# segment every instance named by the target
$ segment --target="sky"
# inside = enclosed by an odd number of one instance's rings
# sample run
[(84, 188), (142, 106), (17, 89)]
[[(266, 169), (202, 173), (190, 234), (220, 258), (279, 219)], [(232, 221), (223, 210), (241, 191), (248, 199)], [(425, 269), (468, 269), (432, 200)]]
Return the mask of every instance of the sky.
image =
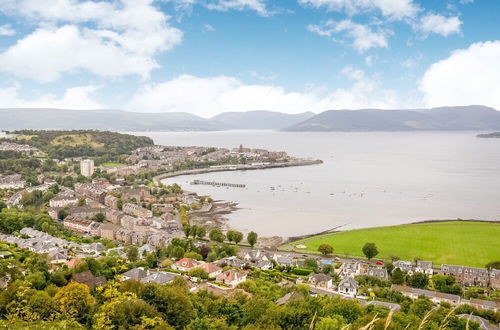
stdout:
[(225, 111), (269, 110), (291, 113), (310, 111), (318, 113), (326, 110), (371, 108), (394, 109), (480, 104), (500, 109), (500, 1), (494, 0), (106, 0), (0, 0), (0, 108), (51, 107), (69, 109), (120, 109), (139, 112), (189, 112), (206, 118)]

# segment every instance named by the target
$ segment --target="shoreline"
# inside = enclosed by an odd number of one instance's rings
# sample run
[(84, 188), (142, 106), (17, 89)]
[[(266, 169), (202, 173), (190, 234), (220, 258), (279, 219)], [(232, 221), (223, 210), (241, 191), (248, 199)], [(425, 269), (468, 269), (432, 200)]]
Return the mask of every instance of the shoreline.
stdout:
[(225, 165), (222, 167), (213, 167), (197, 169), (177, 171), (166, 173), (156, 176), (152, 179), (154, 184), (160, 184), (162, 180), (169, 178), (185, 175), (192, 175), (209, 173), (216, 172), (237, 171), (256, 170), (260, 170), (278, 168), (294, 167), (299, 166), (306, 166), (322, 164), (324, 161), (317, 159), (306, 159), (302, 160), (294, 160), (294, 161), (257, 165)]

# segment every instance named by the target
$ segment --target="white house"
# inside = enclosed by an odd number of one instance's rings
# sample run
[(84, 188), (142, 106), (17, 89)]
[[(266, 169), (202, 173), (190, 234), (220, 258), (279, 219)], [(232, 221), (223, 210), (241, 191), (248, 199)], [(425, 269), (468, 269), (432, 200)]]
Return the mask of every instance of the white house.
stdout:
[(354, 278), (350, 277), (345, 277), (339, 284), (337, 291), (342, 294), (354, 297), (357, 295), (359, 286), (357, 281)]

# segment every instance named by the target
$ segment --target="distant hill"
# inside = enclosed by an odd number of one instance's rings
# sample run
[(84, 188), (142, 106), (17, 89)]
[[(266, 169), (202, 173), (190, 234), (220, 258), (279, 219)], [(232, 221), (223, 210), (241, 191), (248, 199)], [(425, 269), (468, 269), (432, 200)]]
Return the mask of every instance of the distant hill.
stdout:
[(326, 111), (295, 125), (284, 129), (287, 131), (401, 131), (424, 130), (500, 130), (500, 112), (492, 108), (481, 106), (459, 106), (455, 107), (444, 107), (428, 109), (408, 110), (387, 110), (373, 109), (351, 110), (332, 110)]
[(92, 129), (118, 131), (207, 131), (230, 129), (227, 125), (186, 113), (138, 113), (119, 110), (74, 110), (52, 109), (0, 109), (0, 130), (35, 129), (53, 129), (57, 130), (72, 129)]
[(281, 129), (292, 126), (315, 116), (315, 114), (311, 112), (306, 112), (299, 114), (290, 114), (261, 110), (254, 110), (256, 111), (238, 112), (228, 112), (222, 113), (211, 118), (212, 121), (215, 121), (236, 129)]
[(481, 134), (477, 135), (477, 137), (484, 138), (499, 138), (500, 140), (500, 132), (492, 132), (494, 133), (485, 134)]

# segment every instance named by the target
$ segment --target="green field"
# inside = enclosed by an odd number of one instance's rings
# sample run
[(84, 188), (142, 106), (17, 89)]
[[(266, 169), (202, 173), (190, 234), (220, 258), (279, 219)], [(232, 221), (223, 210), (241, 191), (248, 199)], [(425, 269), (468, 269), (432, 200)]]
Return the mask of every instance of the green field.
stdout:
[(441, 222), (414, 224), (354, 230), (317, 236), (287, 244), (285, 248), (294, 247), (301, 243), (308, 248), (296, 251), (317, 251), (319, 245), (325, 243), (332, 245), (334, 249), (334, 253), (338, 255), (362, 256), (362, 246), (367, 242), (373, 242), (377, 245), (379, 253), (378, 258), (386, 258), (397, 257), (403, 260), (413, 260), (417, 258), (432, 261), (437, 264), (451, 264), (484, 267), (488, 262), (500, 260), (500, 223), (470, 222), (456, 222)]
[(103, 163), (102, 166), (106, 168), (114, 167), (125, 166), (126, 166), (125, 164), (112, 162), (105, 162), (107, 163)]

